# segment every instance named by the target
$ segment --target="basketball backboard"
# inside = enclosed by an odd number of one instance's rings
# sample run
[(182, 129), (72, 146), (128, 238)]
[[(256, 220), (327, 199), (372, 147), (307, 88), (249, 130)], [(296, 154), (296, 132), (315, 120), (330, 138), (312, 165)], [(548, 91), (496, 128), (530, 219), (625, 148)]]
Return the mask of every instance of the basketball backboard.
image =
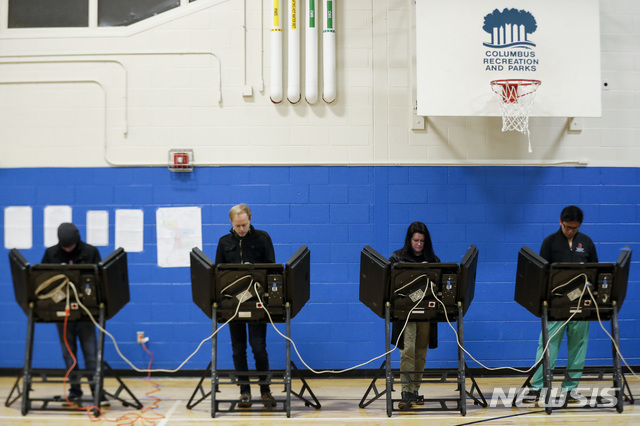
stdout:
[(548, 117), (595, 117), (601, 115), (601, 80), (600, 55), (599, 0), (447, 0), (416, 0), (417, 114), (425, 116), (501, 116), (500, 106), (491, 90), (490, 81), (500, 79), (532, 79), (541, 81), (529, 116)]

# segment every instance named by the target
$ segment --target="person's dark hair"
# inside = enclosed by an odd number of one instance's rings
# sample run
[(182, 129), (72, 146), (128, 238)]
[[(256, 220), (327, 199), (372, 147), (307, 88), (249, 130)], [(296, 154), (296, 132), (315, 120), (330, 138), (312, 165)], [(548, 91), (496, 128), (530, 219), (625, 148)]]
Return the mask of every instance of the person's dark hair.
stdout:
[(424, 235), (425, 242), (424, 243), (423, 253), (425, 258), (428, 262), (438, 262), (438, 259), (434, 252), (432, 242), (429, 231), (427, 227), (424, 223), (416, 221), (410, 224), (408, 228), (405, 240), (405, 244), (403, 250), (406, 253), (412, 253), (411, 239), (414, 233), (419, 233)]
[(579, 222), (581, 225), (584, 216), (582, 211), (579, 207), (571, 205), (573, 206), (568, 206), (563, 209), (560, 217), (561, 221), (566, 222)]

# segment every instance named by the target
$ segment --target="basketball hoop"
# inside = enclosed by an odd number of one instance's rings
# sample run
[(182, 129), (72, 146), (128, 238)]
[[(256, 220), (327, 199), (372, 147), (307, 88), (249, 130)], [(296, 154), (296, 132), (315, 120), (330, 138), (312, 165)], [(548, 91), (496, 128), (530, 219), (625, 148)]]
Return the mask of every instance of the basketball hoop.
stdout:
[(497, 96), (500, 102), (502, 112), (503, 122), (502, 131), (517, 131), (527, 135), (529, 142), (529, 152), (532, 152), (531, 147), (528, 123), (529, 113), (537, 90), (541, 83), (539, 80), (514, 79), (492, 80), (491, 85), (492, 90)]

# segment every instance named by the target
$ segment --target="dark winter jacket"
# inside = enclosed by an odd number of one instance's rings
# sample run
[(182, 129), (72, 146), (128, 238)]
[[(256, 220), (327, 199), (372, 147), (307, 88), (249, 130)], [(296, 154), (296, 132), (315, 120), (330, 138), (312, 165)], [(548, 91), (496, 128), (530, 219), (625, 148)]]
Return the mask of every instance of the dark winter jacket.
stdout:
[[(391, 264), (400, 263), (439, 263), (440, 259), (434, 254), (432, 243), (429, 232), (425, 225), (419, 222), (414, 222), (409, 226), (405, 239), (405, 243), (403, 248), (392, 253), (390, 260)], [(424, 232), (425, 240), (422, 256), (415, 256), (411, 244), (411, 238), (415, 232)], [(399, 335), (404, 325), (404, 321), (394, 321), (392, 324), (392, 333), (391, 342), (394, 346), (399, 337)], [(438, 336), (437, 336), (437, 322), (431, 322), (429, 349), (437, 348)], [(398, 349), (404, 349), (404, 335), (398, 343)], [(422, 231), (416, 230), (416, 227), (424, 229)]]
[(58, 244), (54, 246), (47, 248), (42, 259), (41, 263), (46, 264), (96, 264), (101, 261), (101, 257), (97, 248), (80, 240), (76, 245), (73, 251), (69, 252), (66, 251)]
[(268, 233), (264, 231), (257, 230), (250, 224), (250, 231), (243, 237), (239, 237), (232, 228), (229, 234), (227, 234), (220, 238), (217, 248), (215, 262), (216, 264), (231, 263), (275, 263), (275, 253), (272, 241)]

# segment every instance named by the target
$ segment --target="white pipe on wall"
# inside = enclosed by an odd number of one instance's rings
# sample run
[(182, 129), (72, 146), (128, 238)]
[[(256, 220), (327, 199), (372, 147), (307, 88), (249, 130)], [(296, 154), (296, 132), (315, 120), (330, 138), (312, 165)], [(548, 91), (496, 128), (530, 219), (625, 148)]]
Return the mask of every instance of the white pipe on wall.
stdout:
[(243, 94), (245, 93), (244, 90), (246, 90), (248, 86), (247, 81), (247, 11), (246, 0), (244, 0), (243, 5), (243, 23), (242, 28), (243, 38), (243, 52), (242, 57), (243, 79)]
[(298, 17), (298, 0), (289, 0), (289, 8), (288, 45), (288, 74), (287, 97), (290, 103), (295, 104), (301, 100), (300, 79), (300, 35)]
[(318, 38), (317, 17), (316, 0), (307, 0), (306, 17), (305, 15), (306, 23), (305, 42), (306, 46), (305, 53), (305, 99), (308, 104), (316, 104), (318, 97)]
[(325, 22), (323, 33), (323, 100), (328, 103), (334, 102), (336, 98), (336, 64), (335, 41), (335, 0), (325, 0), (324, 16)]
[(264, 93), (265, 82), (264, 81), (264, 20), (264, 4), (263, 0), (259, 0), (260, 6), (260, 52), (259, 59), (260, 79), (259, 92)]
[(273, 13), (271, 33), (270, 37), (271, 47), (271, 59), (270, 98), (273, 103), (280, 103), (283, 98), (283, 37), (280, 16), (279, 0), (273, 0)]

